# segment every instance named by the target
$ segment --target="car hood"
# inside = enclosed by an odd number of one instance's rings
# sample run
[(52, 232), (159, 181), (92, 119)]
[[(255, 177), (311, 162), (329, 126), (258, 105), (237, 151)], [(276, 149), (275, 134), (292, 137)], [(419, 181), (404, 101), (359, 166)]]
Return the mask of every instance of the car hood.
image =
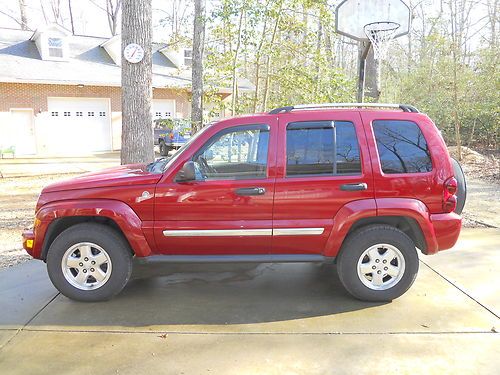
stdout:
[(94, 172), (86, 173), (76, 177), (69, 179), (53, 183), (45, 187), (41, 193), (50, 192), (103, 187), (124, 186), (131, 185), (154, 184), (158, 182), (162, 175), (158, 173), (152, 173), (148, 171), (145, 164), (133, 164), (129, 165), (125, 165), (109, 168)]

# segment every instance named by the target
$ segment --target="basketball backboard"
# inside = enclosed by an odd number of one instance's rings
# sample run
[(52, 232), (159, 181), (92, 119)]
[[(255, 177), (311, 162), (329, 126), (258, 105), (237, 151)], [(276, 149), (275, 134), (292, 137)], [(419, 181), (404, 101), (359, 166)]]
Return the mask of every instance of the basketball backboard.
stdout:
[(404, 1), (400, 0), (344, 0), (336, 7), (336, 32), (340, 34), (359, 41), (368, 40), (364, 29), (365, 25), (376, 22), (393, 22), (400, 25), (393, 38), (396, 38), (408, 34), (411, 23), (410, 9)]

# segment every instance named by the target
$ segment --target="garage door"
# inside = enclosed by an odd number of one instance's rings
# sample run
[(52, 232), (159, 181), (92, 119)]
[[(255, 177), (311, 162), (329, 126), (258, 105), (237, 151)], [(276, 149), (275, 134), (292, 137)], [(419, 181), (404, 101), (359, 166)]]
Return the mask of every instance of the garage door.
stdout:
[(109, 104), (109, 99), (103, 98), (48, 98), (48, 113), (49, 117), (43, 133), (43, 147), (46, 153), (57, 154), (82, 154), (91, 152), (108, 151), (112, 149), (111, 140), (111, 126)]
[(175, 100), (171, 99), (153, 99), (152, 107), (153, 111), (153, 119), (158, 119), (175, 118)]

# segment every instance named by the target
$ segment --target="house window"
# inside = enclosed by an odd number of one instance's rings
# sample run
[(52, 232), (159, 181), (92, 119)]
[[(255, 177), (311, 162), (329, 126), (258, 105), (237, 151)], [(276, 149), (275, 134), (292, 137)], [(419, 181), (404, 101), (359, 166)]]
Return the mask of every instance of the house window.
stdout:
[(89, 111), (88, 114), (89, 117), (93, 117), (94, 116), (94, 112), (93, 111)]
[(107, 114), (103, 111), (99, 112), (99, 114), (100, 117), (105, 117), (106, 115)]
[(69, 111), (66, 111), (62, 114), (66, 117), (72, 116), (71, 115)]
[(192, 65), (192, 50), (190, 49), (185, 49), (184, 52), (184, 65), (188, 67), (191, 67)]
[(155, 115), (155, 117), (161, 118), (161, 112), (156, 112)]
[(165, 116), (167, 117), (171, 117), (171, 112), (165, 112)]
[(77, 111), (76, 114), (77, 117), (82, 117), (83, 116), (83, 112), (79, 111)]
[(51, 111), (51, 116), (56, 117), (58, 116), (58, 112), (57, 111), (53, 111), (52, 113)]
[(60, 38), (48, 38), (48, 49), (49, 55), (50, 57), (63, 58), (63, 40)]

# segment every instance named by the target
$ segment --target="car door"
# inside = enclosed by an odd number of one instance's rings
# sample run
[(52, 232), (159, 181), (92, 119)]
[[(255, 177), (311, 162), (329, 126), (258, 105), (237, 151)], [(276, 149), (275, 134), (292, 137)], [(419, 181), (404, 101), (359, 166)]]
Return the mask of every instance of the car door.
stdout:
[(350, 110), (337, 110), (333, 111), (303, 111), (280, 115), (279, 124), (279, 139), (277, 165), (279, 166), (276, 182), (273, 221), (273, 253), (288, 253), (319, 254), (323, 252), (332, 229), (335, 215), (344, 205), (352, 201), (373, 197), (373, 185), (371, 175), (371, 165), (364, 132), (359, 112)]
[[(224, 121), (211, 126), (186, 149), (169, 169), (171, 172), (160, 181), (155, 191), (155, 216), (154, 227), (155, 239), (158, 251), (164, 254), (195, 255), (267, 254), (271, 252), (272, 228), (272, 209), (274, 193), (277, 132), (277, 121), (270, 116), (254, 116), (250, 118)], [(194, 161), (196, 169), (196, 181), (181, 183), (175, 181), (175, 175), (186, 161)]]

